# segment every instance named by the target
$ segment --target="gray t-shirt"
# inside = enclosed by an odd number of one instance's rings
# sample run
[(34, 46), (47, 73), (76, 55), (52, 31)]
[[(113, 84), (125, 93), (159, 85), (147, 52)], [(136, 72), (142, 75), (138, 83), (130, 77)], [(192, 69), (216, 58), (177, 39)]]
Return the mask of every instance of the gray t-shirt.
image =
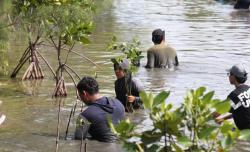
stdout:
[(159, 44), (155, 45), (148, 49), (147, 54), (147, 59), (148, 59), (147, 63), (146, 68), (173, 68), (174, 66), (178, 66), (178, 60), (176, 52), (176, 50), (168, 45), (167, 45), (163, 43), (161, 44)]

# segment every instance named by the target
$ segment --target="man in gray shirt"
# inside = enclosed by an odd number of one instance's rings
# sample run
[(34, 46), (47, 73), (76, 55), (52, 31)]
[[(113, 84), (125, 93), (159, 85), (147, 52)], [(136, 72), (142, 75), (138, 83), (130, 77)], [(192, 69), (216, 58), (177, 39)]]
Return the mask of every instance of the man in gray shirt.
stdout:
[(178, 58), (176, 52), (176, 50), (165, 43), (165, 31), (162, 31), (161, 29), (157, 29), (152, 32), (152, 41), (154, 44), (155, 45), (148, 49), (147, 54), (147, 65), (144, 67), (149, 68), (172, 68), (179, 65)]

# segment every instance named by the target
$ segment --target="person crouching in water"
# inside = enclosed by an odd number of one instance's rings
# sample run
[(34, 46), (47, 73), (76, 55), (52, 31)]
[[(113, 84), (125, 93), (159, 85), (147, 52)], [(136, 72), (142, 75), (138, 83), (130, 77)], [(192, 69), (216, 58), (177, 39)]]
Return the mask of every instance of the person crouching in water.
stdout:
[(248, 129), (250, 129), (250, 88), (248, 85), (244, 84), (246, 82), (247, 78), (247, 73), (245, 69), (243, 64), (239, 64), (232, 66), (228, 71), (228, 75), (230, 84), (234, 85), (235, 89), (228, 95), (228, 99), (230, 99), (231, 105), (230, 114), (222, 117), (220, 116), (216, 118), (216, 122), (220, 123), (227, 119), (233, 118), (234, 121), (236, 125), (239, 130)]
[[(117, 79), (115, 82), (115, 88), (116, 98), (124, 105), (126, 113), (127, 112), (133, 112), (133, 110), (139, 109), (143, 109), (143, 104), (139, 96), (139, 93), (145, 90), (143, 88), (142, 86), (137, 79), (132, 78), (131, 73), (130, 71), (124, 72), (127, 70), (123, 67), (129, 67), (129, 63), (127, 59), (126, 58), (123, 62), (119, 63), (114, 63), (114, 69)], [(124, 65), (125, 63), (125, 66), (121, 66)]]
[(77, 124), (75, 134), (75, 139), (85, 139), (87, 136), (87, 134), (91, 135), (91, 139), (97, 140), (103, 142), (115, 142), (117, 139), (116, 135), (112, 132), (108, 125), (108, 118), (110, 118), (113, 124), (118, 124), (118, 122), (124, 119), (125, 119), (125, 110), (122, 104), (116, 99), (104, 97), (99, 94), (99, 87), (97, 82), (94, 78), (90, 77), (85, 77), (78, 83), (77, 88), (78, 92), (81, 99), (88, 107), (79, 116), (77, 120)]

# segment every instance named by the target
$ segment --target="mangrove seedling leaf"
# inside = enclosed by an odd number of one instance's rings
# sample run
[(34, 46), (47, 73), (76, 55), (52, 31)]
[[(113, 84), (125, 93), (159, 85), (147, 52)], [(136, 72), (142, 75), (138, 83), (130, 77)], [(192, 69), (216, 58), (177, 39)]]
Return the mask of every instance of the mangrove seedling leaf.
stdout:
[(217, 112), (221, 114), (225, 113), (229, 111), (231, 106), (228, 100), (225, 100), (223, 101), (216, 104), (215, 104), (214, 108), (215, 107)]
[(140, 96), (143, 102), (145, 108), (149, 110), (153, 109), (152, 108), (153, 100), (153, 95), (151, 93), (147, 94), (146, 92), (142, 92), (141, 91)]
[(196, 96), (199, 97), (203, 95), (203, 94), (206, 90), (206, 88), (204, 87), (199, 87), (195, 92)]
[(80, 42), (84, 44), (90, 44), (90, 40), (87, 38), (83, 36), (83, 37), (80, 38)]
[(160, 140), (162, 136), (162, 134), (160, 133), (156, 133), (152, 131), (147, 131), (143, 132), (143, 133), (141, 137), (141, 141), (142, 139), (143, 144), (147, 145), (153, 143), (160, 141)]
[(205, 128), (202, 130), (201, 131), (199, 134), (199, 136), (202, 140), (203, 139), (207, 137), (212, 134), (212, 132), (216, 129), (218, 128), (215, 126), (211, 126), (206, 128)]
[(190, 147), (192, 145), (192, 141), (187, 137), (185, 136), (181, 136), (183, 137), (178, 137), (177, 139), (177, 143), (181, 145), (186, 148)]
[(210, 101), (211, 101), (212, 98), (214, 94), (214, 91), (210, 91), (212, 92), (208, 92), (206, 95), (202, 96), (204, 97), (202, 98), (203, 102), (208, 103)]
[(156, 106), (164, 102), (165, 102), (165, 101), (168, 97), (170, 93), (170, 91), (163, 91), (161, 92), (155, 97), (153, 102), (153, 106)]

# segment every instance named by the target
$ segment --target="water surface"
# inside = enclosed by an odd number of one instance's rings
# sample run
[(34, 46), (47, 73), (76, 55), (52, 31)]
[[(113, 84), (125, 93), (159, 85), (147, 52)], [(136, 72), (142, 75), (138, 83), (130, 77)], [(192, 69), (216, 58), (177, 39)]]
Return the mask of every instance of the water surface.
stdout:
[[(130, 40), (134, 37), (138, 37), (142, 43), (141, 48), (145, 57), (146, 55), (146, 49), (152, 45), (151, 40), (151, 31), (157, 28), (163, 28), (166, 32), (166, 42), (176, 49), (179, 57), (180, 65), (176, 71), (170, 71), (166, 69), (154, 69), (150, 70), (140, 67), (138, 73), (134, 76), (142, 81), (146, 91), (150, 91), (155, 94), (163, 90), (170, 90), (171, 94), (166, 103), (172, 102), (176, 105), (180, 104), (188, 89), (196, 88), (200, 86), (205, 86), (210, 90), (215, 90), (217, 97), (224, 99), (234, 87), (229, 85), (225, 70), (235, 64), (240, 62), (250, 66), (250, 11), (233, 11), (233, 6), (228, 4), (223, 4), (210, 0), (174, 0), (170, 1), (160, 0), (113, 0), (113, 5), (109, 10), (105, 11), (96, 18), (96, 28), (91, 39), (93, 44), (81, 47), (79, 45), (76, 50), (89, 57), (102, 67), (99, 69), (77, 56), (72, 55), (69, 64), (82, 76), (91, 75), (93, 76), (96, 71), (102, 94), (108, 96), (114, 96), (114, 85), (115, 77), (110, 59), (120, 54), (120, 52), (109, 52), (105, 51), (106, 44), (113, 34), (117, 35), (120, 41), (126, 41)], [(55, 143), (58, 105), (59, 100), (50, 98), (54, 88), (54, 82), (52, 76), (49, 72), (44, 63), (42, 63), (46, 75), (45, 79), (41, 81), (23, 82), (19, 81), (22, 75), (13, 80), (1, 78), (0, 83), (0, 99), (4, 102), (0, 108), (1, 112), (7, 115), (7, 120), (0, 130), (0, 151), (37, 152), (55, 151)], [(69, 141), (63, 139), (68, 118), (72, 105), (75, 100), (74, 84), (70, 80), (69, 76), (65, 76), (69, 93), (68, 97), (62, 101), (61, 130), (60, 128), (61, 139), (59, 147), (59, 152), (80, 151), (80, 141), (70, 140), (73, 134), (74, 128), (73, 124), (70, 125)], [(25, 47), (22, 38), (16, 37), (11, 44), (11, 67), (13, 68)], [(90, 152), (99, 151), (121, 151), (120, 145), (100, 143), (96, 141), (88, 141), (87, 148)], [(55, 68), (56, 63), (53, 57), (56, 53), (51, 49), (43, 48), (41, 52)], [(129, 116), (136, 122), (147, 126), (149, 124), (145, 119), (144, 114), (138, 113), (133, 116)], [(142, 61), (142, 66), (146, 65), (146, 57)], [(240, 146), (246, 149), (248, 146)]]

